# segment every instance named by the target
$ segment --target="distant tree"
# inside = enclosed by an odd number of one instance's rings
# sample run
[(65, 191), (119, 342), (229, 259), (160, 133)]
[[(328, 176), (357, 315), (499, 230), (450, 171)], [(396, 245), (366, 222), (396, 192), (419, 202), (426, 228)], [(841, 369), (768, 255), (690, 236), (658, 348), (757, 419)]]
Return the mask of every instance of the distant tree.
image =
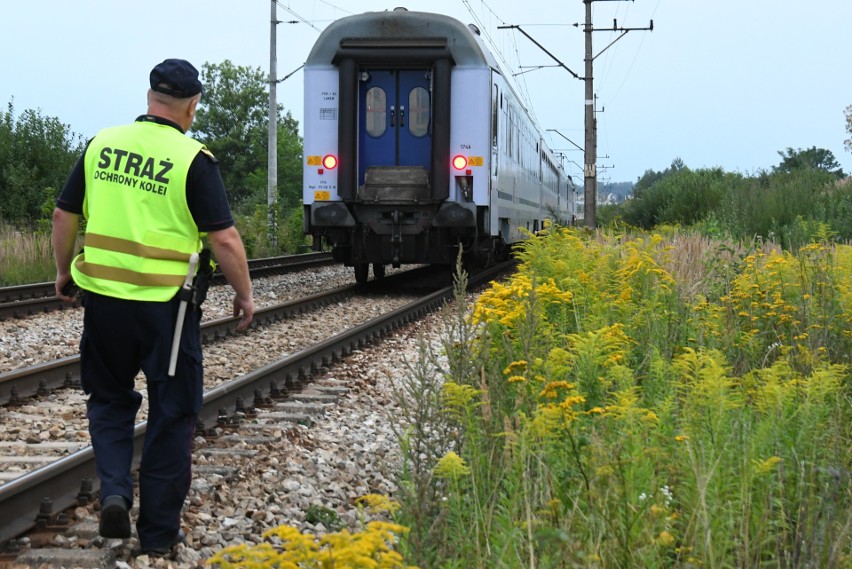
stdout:
[[(256, 205), (266, 203), (268, 172), (268, 81), (261, 69), (234, 65), (230, 60), (218, 64), (204, 63), (201, 74), (203, 93), (191, 134), (207, 146), (220, 162), (220, 168), (232, 205), (251, 211)], [(283, 107), (278, 105), (278, 186), (281, 206), (284, 210), (298, 205), (301, 194), (302, 141), (298, 134), (298, 123), (289, 112), (283, 116)]]
[(846, 131), (850, 134), (850, 138), (844, 141), (844, 145), (847, 151), (852, 152), (852, 105), (846, 107), (845, 111), (846, 127)]
[(707, 218), (720, 204), (725, 196), (729, 187), (739, 178), (739, 174), (730, 174), (717, 167), (710, 169), (701, 169), (693, 171), (684, 168), (664, 178), (654, 186), (653, 191), (658, 192), (665, 196), (663, 208), (659, 213), (659, 222), (674, 225), (692, 225)]
[(663, 178), (683, 170), (687, 169), (682, 159), (676, 157), (672, 162), (670, 167), (663, 171), (658, 172), (653, 170), (646, 170), (644, 174), (638, 179), (633, 188), (633, 197), (639, 197), (645, 191), (653, 186), (657, 182)]
[(813, 169), (822, 170), (831, 173), (838, 179), (846, 177), (840, 165), (836, 160), (832, 152), (826, 149), (814, 147), (804, 150), (800, 149), (794, 150), (789, 147), (784, 151), (777, 152), (782, 158), (781, 163), (777, 166), (773, 167), (773, 172), (780, 173), (790, 173), (796, 171), (807, 169)]
[(83, 148), (82, 136), (72, 132), (69, 126), (52, 117), (43, 117), (40, 110), (25, 110), (16, 118), (13, 102), (9, 101), (5, 112), (0, 113), (0, 219), (17, 224), (31, 224), (43, 216), (42, 210), (45, 203), (53, 201), (61, 188)]

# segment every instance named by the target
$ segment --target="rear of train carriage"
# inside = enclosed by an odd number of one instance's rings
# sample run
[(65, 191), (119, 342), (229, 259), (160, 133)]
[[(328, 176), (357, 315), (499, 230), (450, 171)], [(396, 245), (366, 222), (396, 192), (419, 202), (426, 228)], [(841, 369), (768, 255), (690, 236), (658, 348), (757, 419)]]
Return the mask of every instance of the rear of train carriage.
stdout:
[(546, 218), (562, 223), (573, 218), (574, 190), (554, 155), (548, 150), (509, 87), (475, 29), (446, 16), (398, 9), (346, 17), (333, 23), (320, 35), (305, 64), (304, 141), (304, 183), (305, 233), (312, 236), (315, 251), (330, 245), (335, 259), (355, 269), (356, 282), (366, 282), (370, 265), (376, 278), (383, 276), (386, 265), (398, 267), (404, 264), (453, 264), (461, 246), (466, 262), (482, 266), (506, 256), (508, 245), (526, 236), (519, 228), (538, 231)]

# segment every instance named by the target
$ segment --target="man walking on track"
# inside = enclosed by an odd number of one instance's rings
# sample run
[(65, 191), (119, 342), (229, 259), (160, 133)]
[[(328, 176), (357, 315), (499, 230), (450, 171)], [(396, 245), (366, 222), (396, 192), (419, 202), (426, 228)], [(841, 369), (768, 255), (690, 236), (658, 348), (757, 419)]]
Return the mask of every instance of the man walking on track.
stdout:
[[(107, 538), (130, 538), (130, 510), (135, 498), (131, 468), (134, 444), (134, 425), (143, 397), (135, 388), (135, 377), (141, 369), (147, 380), (148, 420), (139, 472), (138, 554), (166, 555), (186, 537), (180, 526), (180, 513), (191, 484), (191, 448), (196, 415), (202, 403), (203, 377), (200, 325), (204, 284), (197, 281), (211, 270), (209, 258), (202, 249), (202, 237), (206, 234), (212, 253), (235, 292), (233, 315), (243, 315), (236, 329), (243, 331), (252, 323), (254, 306), (245, 250), (230, 211), (216, 158), (200, 143), (185, 135), (193, 122), (202, 89), (197, 70), (187, 60), (167, 59), (151, 70), (147, 112), (131, 124), (104, 129), (90, 141), (59, 196), (53, 216), (53, 243), (57, 270), (56, 293), (65, 300), (72, 300), (69, 284), (83, 289), (84, 327), (80, 345), (82, 386), (88, 395), (87, 414), (101, 492), (100, 534)], [(74, 256), (79, 217), (86, 218), (84, 250)]]

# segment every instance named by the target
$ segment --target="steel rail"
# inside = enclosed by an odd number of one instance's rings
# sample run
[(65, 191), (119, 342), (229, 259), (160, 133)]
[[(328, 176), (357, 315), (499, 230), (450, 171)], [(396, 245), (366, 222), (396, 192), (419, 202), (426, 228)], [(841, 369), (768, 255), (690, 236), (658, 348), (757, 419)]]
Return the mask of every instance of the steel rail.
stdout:
[[(73, 355), (49, 362), (21, 368), (0, 374), (0, 405), (14, 404), (21, 399), (31, 397), (39, 393), (45, 393), (57, 388), (79, 386), (80, 382), (80, 355)], [(357, 285), (347, 285), (338, 288), (256, 310), (251, 327), (254, 328), (311, 310), (332, 304), (355, 294), (359, 289)], [(201, 323), (202, 342), (205, 343), (234, 334), (240, 317), (227, 317)]]
[(37, 283), (11, 286), (0, 288), (0, 302), (5, 303), (23, 300), (54, 296), (55, 294), (54, 282)]

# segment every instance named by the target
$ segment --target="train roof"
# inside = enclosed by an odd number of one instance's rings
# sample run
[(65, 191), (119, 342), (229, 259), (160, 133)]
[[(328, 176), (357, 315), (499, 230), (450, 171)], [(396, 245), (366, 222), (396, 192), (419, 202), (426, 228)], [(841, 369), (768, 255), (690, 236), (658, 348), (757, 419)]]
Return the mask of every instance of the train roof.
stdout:
[(305, 63), (306, 66), (333, 64), (345, 47), (362, 46), (391, 48), (396, 47), (411, 49), (443, 47), (457, 66), (486, 66), (497, 68), (496, 61), (484, 45), (477, 29), (463, 24), (454, 18), (441, 14), (412, 11), (402, 8), (392, 10), (366, 13), (345, 17), (335, 21), (325, 29), (315, 43)]

